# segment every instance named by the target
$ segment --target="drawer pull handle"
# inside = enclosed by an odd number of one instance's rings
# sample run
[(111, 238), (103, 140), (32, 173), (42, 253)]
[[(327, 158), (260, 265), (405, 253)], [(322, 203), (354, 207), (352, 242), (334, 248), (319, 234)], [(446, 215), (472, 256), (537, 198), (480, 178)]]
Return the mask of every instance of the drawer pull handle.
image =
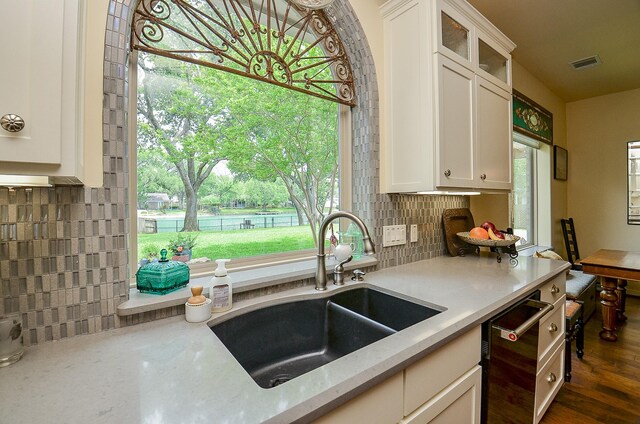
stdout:
[(0, 118), (0, 126), (8, 132), (16, 133), (21, 131), (25, 127), (25, 122), (21, 116), (14, 114), (6, 114)]
[(444, 171), (444, 173), (445, 177), (449, 177), (451, 176), (451, 172), (450, 169), (448, 169)]
[(555, 323), (551, 323), (551, 324), (548, 329), (549, 332), (556, 332), (558, 329), (557, 325)]
[(481, 180), (484, 181), (486, 180), (486, 174), (481, 174), (480, 177)]
[(550, 290), (552, 294), (556, 294), (560, 292), (560, 290), (554, 283), (550, 289)]
[(547, 381), (550, 383), (554, 383), (557, 379), (556, 375), (554, 373), (550, 373), (548, 377), (547, 376)]

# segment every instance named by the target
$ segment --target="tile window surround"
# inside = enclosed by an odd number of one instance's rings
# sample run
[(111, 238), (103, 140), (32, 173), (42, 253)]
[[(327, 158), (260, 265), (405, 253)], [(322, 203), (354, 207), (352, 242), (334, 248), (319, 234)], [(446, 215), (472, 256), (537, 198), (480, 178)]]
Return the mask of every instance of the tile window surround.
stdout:
[[(110, 0), (104, 54), (103, 146), (104, 184), (101, 188), (69, 187), (14, 189), (0, 188), (0, 315), (17, 311), (22, 313), (25, 345), (31, 345), (81, 334), (89, 334), (183, 313), (183, 306), (122, 318), (116, 314), (117, 306), (128, 298), (127, 232), (129, 216), (128, 195), (127, 119), (128, 70), (127, 66), (130, 10), (128, 0)], [(387, 195), (379, 193), (379, 111), (375, 68), (363, 30), (347, 0), (338, 0), (326, 11), (332, 18), (349, 54), (355, 74), (358, 104), (352, 111), (353, 151), (353, 210), (369, 225), (374, 241), (382, 240), (382, 226), (393, 224), (418, 224), (419, 243), (382, 249), (378, 241), (378, 269), (443, 255), (445, 251), (440, 215), (445, 208), (469, 207), (469, 199), (461, 196), (433, 196)], [(296, 283), (310, 285), (314, 282), (308, 279)]]

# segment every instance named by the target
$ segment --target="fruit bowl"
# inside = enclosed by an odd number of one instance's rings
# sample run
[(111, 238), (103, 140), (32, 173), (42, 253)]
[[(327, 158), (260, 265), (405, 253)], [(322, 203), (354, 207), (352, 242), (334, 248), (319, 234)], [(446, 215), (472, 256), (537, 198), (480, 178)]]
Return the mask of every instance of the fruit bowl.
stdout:
[(519, 238), (521, 237), (510, 234), (504, 234), (505, 238), (504, 240), (499, 240), (483, 239), (473, 238), (469, 236), (469, 232), (458, 232), (457, 235), (459, 238), (468, 243), (473, 245), (491, 247), (505, 247), (510, 246), (514, 244), (521, 239)]

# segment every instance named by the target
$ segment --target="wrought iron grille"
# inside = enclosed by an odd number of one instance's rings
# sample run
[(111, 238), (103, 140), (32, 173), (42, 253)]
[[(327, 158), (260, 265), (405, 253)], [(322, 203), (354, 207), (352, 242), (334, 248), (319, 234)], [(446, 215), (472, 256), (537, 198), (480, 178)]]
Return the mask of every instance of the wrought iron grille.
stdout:
[(132, 27), (131, 48), (234, 73), (351, 106), (355, 104), (353, 73), (343, 45), (333, 26), (323, 11), (299, 8), (283, 0), (137, 0), (135, 8)]

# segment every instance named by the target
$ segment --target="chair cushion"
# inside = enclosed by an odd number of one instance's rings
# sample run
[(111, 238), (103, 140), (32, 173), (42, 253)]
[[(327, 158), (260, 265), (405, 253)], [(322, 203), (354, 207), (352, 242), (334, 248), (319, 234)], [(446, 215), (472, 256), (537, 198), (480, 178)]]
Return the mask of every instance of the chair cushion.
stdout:
[(596, 286), (597, 280), (596, 276), (585, 274), (581, 271), (571, 270), (567, 276), (566, 285), (566, 289), (567, 299), (579, 300), (583, 302), (583, 317), (585, 324), (595, 311), (597, 303), (597, 299)]
[(567, 297), (572, 299), (576, 299), (590, 286), (596, 282), (596, 276), (588, 274), (585, 274), (581, 271), (571, 270), (568, 274), (566, 280), (566, 291)]
[(565, 306), (565, 314), (566, 318), (573, 319), (576, 313), (580, 312), (581, 305), (578, 303), (572, 300), (567, 300)]

